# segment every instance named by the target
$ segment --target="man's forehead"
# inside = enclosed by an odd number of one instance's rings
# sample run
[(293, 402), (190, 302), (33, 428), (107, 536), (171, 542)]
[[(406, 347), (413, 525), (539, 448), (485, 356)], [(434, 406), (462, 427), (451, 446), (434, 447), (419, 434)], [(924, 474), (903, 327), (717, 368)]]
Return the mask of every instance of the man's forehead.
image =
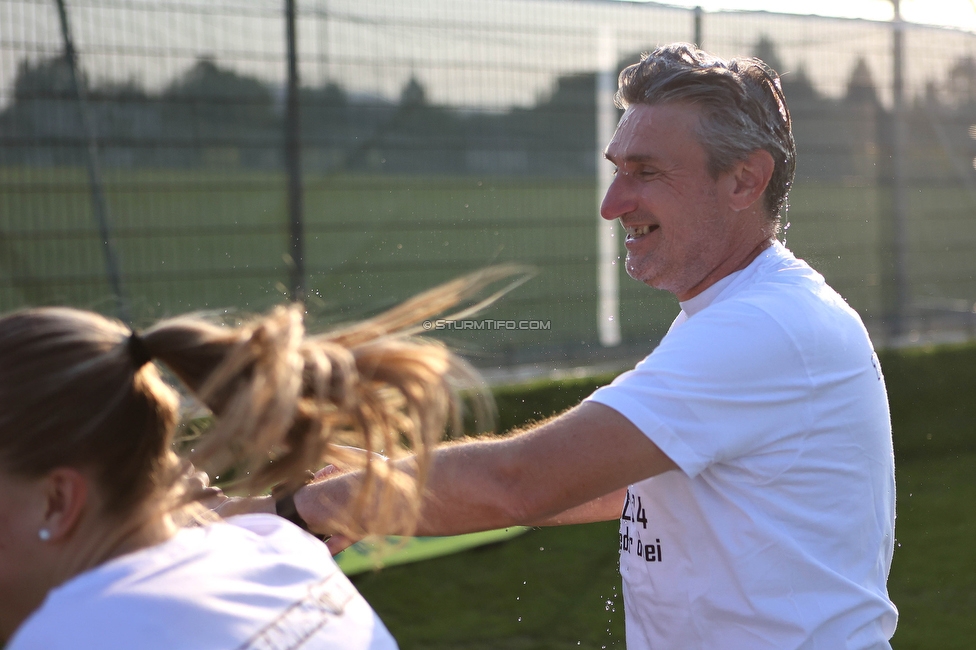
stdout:
[(658, 104), (648, 104), (640, 103), (630, 105), (625, 111), (618, 124), (617, 131), (631, 129), (636, 131), (666, 129), (671, 131), (682, 126), (694, 127), (699, 123), (701, 115), (700, 107), (686, 102), (669, 102)]
[(603, 154), (609, 159), (618, 161), (651, 162), (662, 157), (661, 149), (671, 145), (693, 146), (698, 143), (697, 128), (699, 121), (699, 111), (695, 106), (682, 103), (670, 103), (666, 104), (633, 104), (627, 108)]
[(608, 160), (619, 163), (625, 162), (644, 163), (652, 163), (658, 160), (660, 157), (651, 152), (631, 151), (622, 150), (621, 148), (613, 149), (613, 142), (606, 149), (603, 156)]

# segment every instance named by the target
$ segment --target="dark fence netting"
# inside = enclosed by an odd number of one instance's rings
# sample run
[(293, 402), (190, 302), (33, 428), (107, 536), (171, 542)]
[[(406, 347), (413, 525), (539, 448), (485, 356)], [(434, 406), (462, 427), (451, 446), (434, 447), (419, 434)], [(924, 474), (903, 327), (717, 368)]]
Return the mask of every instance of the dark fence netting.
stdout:
[[(137, 324), (187, 310), (254, 312), (294, 297), (303, 297), (317, 326), (368, 316), (432, 285), (492, 264), (514, 262), (537, 268), (537, 276), (468, 322), (431, 324), (430, 330), (486, 366), (535, 361), (590, 361), (647, 350), (664, 332), (677, 310), (674, 299), (628, 279), (618, 258), (623, 252), (619, 231), (602, 256), (598, 244), (604, 122), (617, 119), (599, 83), (659, 44), (690, 40), (721, 56), (759, 56), (780, 72), (794, 117), (799, 163), (784, 235), (790, 247), (820, 270), (860, 313), (881, 343), (969, 336), (974, 328), (976, 229), (976, 37), (966, 32), (914, 25), (749, 12), (703, 13), (652, 3), (545, 0), (295, 0), (291, 47), (287, 0), (0, 0), (0, 310), (63, 303), (116, 314)], [(614, 319), (616, 334), (602, 333), (600, 319)]]

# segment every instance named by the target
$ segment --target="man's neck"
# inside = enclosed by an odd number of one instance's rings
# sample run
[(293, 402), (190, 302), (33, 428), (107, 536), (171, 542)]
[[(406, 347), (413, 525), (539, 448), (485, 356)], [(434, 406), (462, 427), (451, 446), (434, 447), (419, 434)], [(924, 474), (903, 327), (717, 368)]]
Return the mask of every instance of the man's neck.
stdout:
[(720, 266), (715, 269), (693, 288), (680, 294), (675, 294), (680, 302), (684, 302), (700, 294), (716, 283), (733, 273), (740, 271), (746, 268), (765, 250), (774, 244), (775, 238), (771, 236), (757, 243), (750, 251), (743, 256), (739, 257), (737, 263)]

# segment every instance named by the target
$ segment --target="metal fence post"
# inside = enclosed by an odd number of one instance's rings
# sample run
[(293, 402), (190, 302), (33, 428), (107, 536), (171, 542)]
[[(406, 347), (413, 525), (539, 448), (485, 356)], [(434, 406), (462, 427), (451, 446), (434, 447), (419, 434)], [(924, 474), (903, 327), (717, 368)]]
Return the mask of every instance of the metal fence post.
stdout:
[(296, 30), (296, 13), (295, 0), (285, 0), (287, 52), (287, 90), (285, 124), (285, 161), (288, 180), (288, 200), (291, 267), (290, 268), (290, 283), (291, 297), (292, 301), (304, 301), (306, 278), (304, 254), (303, 199), (300, 134), (299, 79), (297, 61)]
[(56, 0), (61, 30), (65, 48), (65, 56), (69, 71), (70, 83), (74, 91), (81, 120), (87, 141), (87, 167), (91, 196), (92, 211), (98, 230), (105, 262), (109, 285), (113, 293), (117, 316), (127, 324), (131, 324), (131, 316), (123, 290), (118, 260), (112, 241), (108, 213), (108, 208), (104, 193), (98, 158), (98, 151), (96, 135), (87, 107), (85, 92), (77, 73), (77, 56), (70, 30), (64, 0)]
[(703, 10), (701, 6), (696, 6), (693, 13), (694, 19), (694, 45), (699, 48), (703, 48), (703, 35), (702, 31), (703, 27)]
[(596, 94), (597, 178), (597, 269), (598, 297), (597, 312), (599, 341), (603, 347), (619, 346), (621, 339), (619, 308), (619, 247), (616, 236), (620, 228), (616, 221), (608, 222), (599, 215), (603, 198), (612, 180), (610, 168), (603, 155), (604, 148), (609, 142), (616, 127), (616, 113), (613, 98), (615, 92), (617, 55), (615, 35), (611, 26), (600, 26), (597, 36), (597, 71), (595, 89)]
[(894, 10), (893, 25), (893, 59), (892, 170), (892, 185), (891, 190), (892, 212), (891, 253), (892, 273), (887, 325), (888, 336), (898, 337), (906, 333), (909, 297), (907, 251), (907, 206), (906, 139), (904, 93), (904, 22), (901, 15), (899, 0), (892, 0)]

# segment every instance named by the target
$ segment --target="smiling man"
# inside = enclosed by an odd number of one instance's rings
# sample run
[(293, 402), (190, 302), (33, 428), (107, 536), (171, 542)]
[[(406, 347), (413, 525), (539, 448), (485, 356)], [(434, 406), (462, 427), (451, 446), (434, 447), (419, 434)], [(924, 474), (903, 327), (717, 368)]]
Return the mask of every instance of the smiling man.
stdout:
[[(605, 154), (617, 171), (601, 208), (604, 219), (619, 220), (626, 231), (627, 271), (634, 279), (676, 295), (682, 308), (666, 337), (645, 360), (572, 410), (537, 427), (501, 438), (448, 445), (434, 453), (418, 534), (455, 534), (519, 524), (566, 524), (619, 518), (628, 648), (818, 649), (888, 648), (898, 614), (885, 592), (893, 545), (894, 485), (890, 424), (883, 380), (869, 337), (857, 314), (809, 267), (778, 242), (779, 216), (794, 174), (795, 154), (789, 113), (776, 74), (755, 59), (723, 61), (685, 44), (662, 47), (621, 73), (618, 100), (626, 110)], [(358, 479), (346, 474), (307, 486), (294, 495), (297, 511), (312, 530), (327, 534)]]

